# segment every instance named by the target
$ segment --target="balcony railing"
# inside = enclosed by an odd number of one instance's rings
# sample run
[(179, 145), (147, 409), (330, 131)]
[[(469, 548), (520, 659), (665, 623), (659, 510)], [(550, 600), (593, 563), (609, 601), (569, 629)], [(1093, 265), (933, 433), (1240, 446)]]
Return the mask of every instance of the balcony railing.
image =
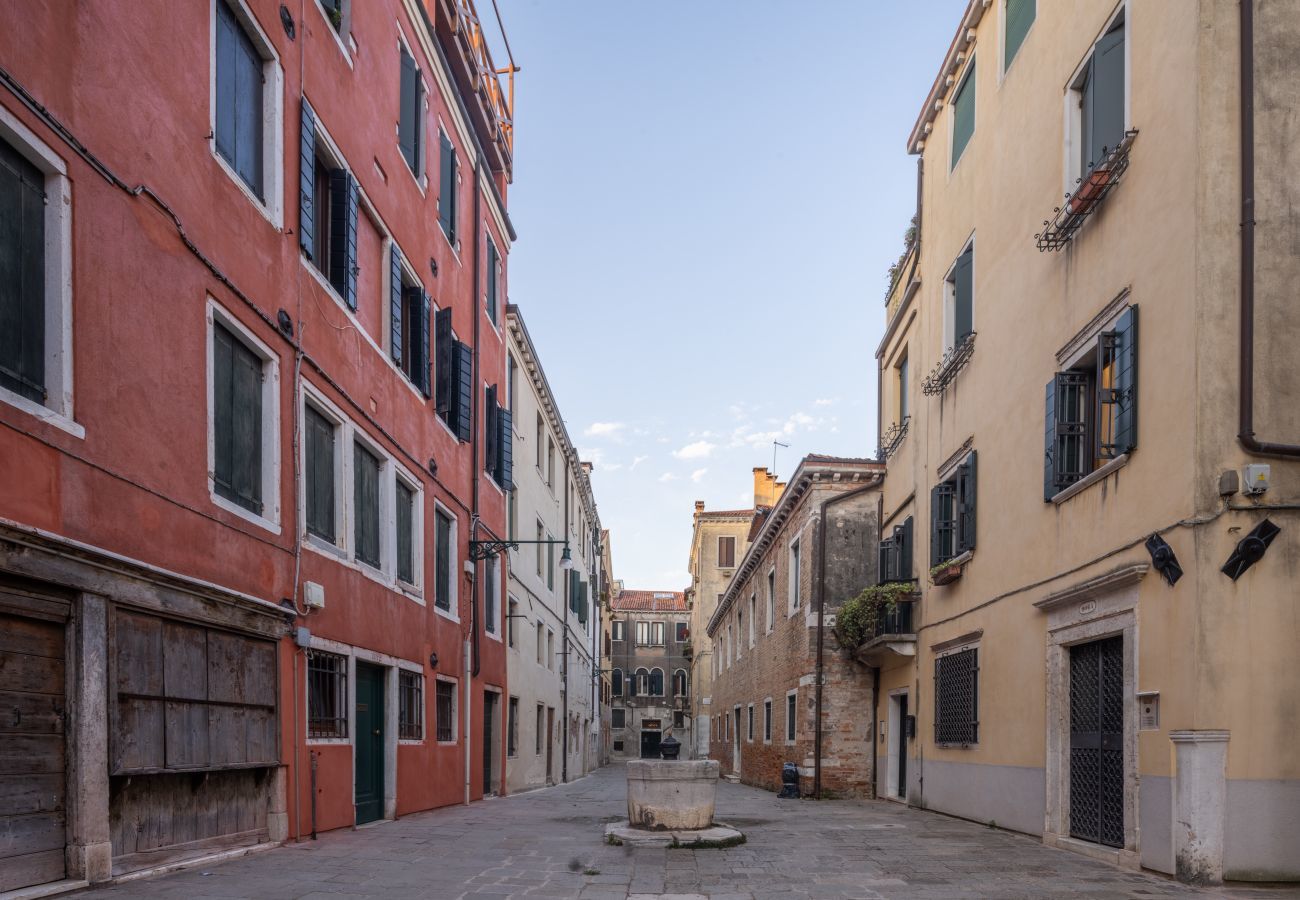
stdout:
[[(448, 24), (450, 35), (457, 44), (471, 70), (468, 74), (470, 92), (477, 100), (489, 130), (488, 141), (499, 146), (504, 167), (509, 168), (513, 155), (514, 74), (519, 70), (514, 61), (503, 27), (500, 28), (501, 40), (506, 55), (507, 65), (501, 66), (495, 63), (474, 0), (441, 0)], [(502, 25), (498, 14), (498, 26)], [(424, 0), (428, 5), (433, 0)]]
[(907, 434), (910, 416), (904, 416), (901, 421), (890, 426), (881, 437), (878, 449), (877, 459), (884, 462), (895, 452)]
[(869, 640), (891, 635), (913, 635), (913, 610), (916, 600), (895, 603), (891, 608), (887, 607), (882, 609), (875, 620), (874, 625), (869, 636)]
[(968, 362), (973, 354), (976, 332), (971, 331), (967, 334), (952, 347), (947, 350), (939, 362), (922, 383), (923, 393), (928, 396), (941, 394)]
[(1062, 249), (1073, 237), (1089, 216), (1100, 208), (1106, 196), (1120, 181), (1128, 166), (1130, 148), (1138, 131), (1127, 131), (1117, 146), (1111, 150), (1082, 178), (1076, 180), (1076, 189), (1065, 197), (1064, 205), (1054, 209), (1052, 218), (1043, 222), (1043, 231), (1035, 236), (1037, 248), (1041, 251), (1054, 251)]

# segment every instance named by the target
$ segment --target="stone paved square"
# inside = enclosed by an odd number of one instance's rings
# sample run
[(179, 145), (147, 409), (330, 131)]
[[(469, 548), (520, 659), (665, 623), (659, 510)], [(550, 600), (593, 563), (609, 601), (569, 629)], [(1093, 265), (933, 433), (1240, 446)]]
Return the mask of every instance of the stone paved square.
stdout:
[(1297, 897), (1300, 891), (1244, 887), (1194, 889), (1154, 875), (1126, 872), (1069, 852), (1046, 847), (1032, 838), (883, 801), (778, 801), (774, 793), (724, 782), (718, 787), (717, 818), (746, 832), (747, 843), (724, 851), (615, 847), (601, 843), (605, 823), (626, 817), (624, 766), (612, 765), (567, 785), (461, 807), (446, 808), (356, 830), (342, 830), (238, 859), (86, 892), (94, 897), (279, 898), (372, 897), (397, 898), (609, 898), (613, 900), (763, 900), (905, 898), (1056, 898)]

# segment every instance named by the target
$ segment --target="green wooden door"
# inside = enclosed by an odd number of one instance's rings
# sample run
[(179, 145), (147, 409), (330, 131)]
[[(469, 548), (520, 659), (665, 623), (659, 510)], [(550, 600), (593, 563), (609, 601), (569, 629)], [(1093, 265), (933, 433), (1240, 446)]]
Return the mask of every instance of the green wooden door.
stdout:
[(379, 819), (383, 814), (384, 754), (383, 671), (378, 667), (358, 662), (356, 674), (356, 700), (355, 789), (356, 823), (361, 824)]

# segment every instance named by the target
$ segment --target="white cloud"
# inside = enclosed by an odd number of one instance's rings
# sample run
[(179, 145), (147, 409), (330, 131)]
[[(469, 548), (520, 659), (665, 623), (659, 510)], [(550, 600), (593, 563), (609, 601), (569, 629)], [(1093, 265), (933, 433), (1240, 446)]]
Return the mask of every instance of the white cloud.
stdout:
[(708, 472), (708, 468), (701, 468), (692, 472), (690, 478), (693, 483), (700, 483)]
[(599, 467), (599, 471), (611, 472), (620, 470), (624, 467), (622, 463), (606, 463)]
[(679, 459), (699, 459), (706, 458), (711, 455), (716, 445), (706, 440), (699, 440), (683, 447), (673, 452), (673, 455)]
[(676, 480), (677, 476), (670, 472), (665, 472), (657, 479), (661, 483), (668, 483), (672, 481)]
[(815, 400), (814, 405), (818, 407), (827, 407), (832, 406), (839, 402), (839, 398), (820, 398)]
[(591, 437), (606, 437), (613, 438), (618, 436), (622, 430), (626, 427), (624, 423), (618, 422), (596, 422), (588, 426), (584, 431), (584, 436)]
[(643, 455), (637, 455), (633, 460), (629, 467), (629, 470), (634, 470), (643, 462), (645, 461), (650, 457)]

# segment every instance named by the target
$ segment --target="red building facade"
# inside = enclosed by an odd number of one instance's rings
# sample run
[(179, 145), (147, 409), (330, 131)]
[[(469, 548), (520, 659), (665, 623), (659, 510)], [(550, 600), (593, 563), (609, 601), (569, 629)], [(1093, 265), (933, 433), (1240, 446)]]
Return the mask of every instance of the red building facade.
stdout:
[[(513, 162), (510, 109), (469, 0), (212, 0), (180, 4), (25, 4), (4, 0), (0, 36), (0, 635), (0, 694), (25, 710), (1, 731), (0, 815), (25, 836), (0, 861), (0, 890), (64, 879), (93, 881), (215, 848), (279, 840), (478, 798), (504, 785), (504, 557), (477, 560), (471, 542), (504, 537), (510, 456), (491, 436), (506, 428), (504, 338), (506, 260), (514, 236), (504, 202)], [(6, 775), (43, 786), (39, 799), (5, 787)]]

